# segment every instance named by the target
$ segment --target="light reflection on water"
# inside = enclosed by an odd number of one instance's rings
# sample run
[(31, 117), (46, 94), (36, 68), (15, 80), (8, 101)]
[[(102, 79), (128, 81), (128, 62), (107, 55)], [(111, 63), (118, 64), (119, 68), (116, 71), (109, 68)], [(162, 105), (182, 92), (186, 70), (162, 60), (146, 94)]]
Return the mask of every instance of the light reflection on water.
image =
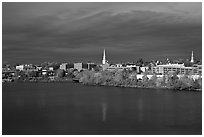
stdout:
[(139, 104), (137, 104), (138, 114), (138, 121), (141, 121), (139, 122), (143, 121), (143, 114), (144, 116), (143, 111), (143, 101), (140, 97), (140, 100), (139, 98), (137, 103)]
[(130, 88), (101, 87), (91, 86), (86, 86), (70, 83), (10, 83), (8, 84), (3, 84), (2, 109), (2, 126), (3, 134), (201, 134), (202, 122), (202, 96), (201, 92), (187, 92), (183, 91), (177, 92), (169, 90), (138, 89)]
[(107, 104), (106, 103), (102, 103), (102, 121), (106, 122), (104, 121), (106, 121), (106, 117), (107, 113), (106, 114), (107, 108)]

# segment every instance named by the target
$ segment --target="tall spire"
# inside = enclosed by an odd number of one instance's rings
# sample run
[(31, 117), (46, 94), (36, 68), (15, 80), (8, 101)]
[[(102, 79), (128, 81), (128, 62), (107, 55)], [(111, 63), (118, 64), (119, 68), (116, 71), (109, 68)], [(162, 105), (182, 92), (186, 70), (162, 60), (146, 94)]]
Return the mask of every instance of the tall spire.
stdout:
[(106, 58), (105, 54), (105, 50), (104, 48), (103, 57), (102, 64), (106, 64)]
[(192, 50), (191, 61), (189, 62), (194, 63), (193, 51)]

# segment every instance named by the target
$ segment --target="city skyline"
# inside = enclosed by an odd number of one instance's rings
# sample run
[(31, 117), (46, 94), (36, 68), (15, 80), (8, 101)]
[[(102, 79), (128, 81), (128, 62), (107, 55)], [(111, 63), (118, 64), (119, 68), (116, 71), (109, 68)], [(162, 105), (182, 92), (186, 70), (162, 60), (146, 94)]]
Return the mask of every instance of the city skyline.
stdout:
[(101, 62), (102, 52), (105, 47), (108, 60), (114, 62), (127, 61), (133, 61), (139, 58), (143, 58), (148, 60), (169, 58), (172, 59), (189, 59), (193, 49), (195, 59), (201, 59), (202, 55), (202, 18), (201, 7), (202, 3), (143, 3), (139, 2), (131, 3), (4, 3), (2, 5), (3, 17), (2, 49), (3, 63), (38, 63), (48, 61), (57, 61), (61, 62), (68, 61), (80, 61), (84, 62), (89, 60), (97, 63)]

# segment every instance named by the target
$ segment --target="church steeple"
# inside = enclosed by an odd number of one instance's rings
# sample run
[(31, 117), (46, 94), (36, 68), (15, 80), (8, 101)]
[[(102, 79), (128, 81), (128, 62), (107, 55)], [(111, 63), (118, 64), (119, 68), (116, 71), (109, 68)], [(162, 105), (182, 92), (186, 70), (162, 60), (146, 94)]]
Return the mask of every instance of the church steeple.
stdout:
[(193, 51), (192, 50), (191, 61), (189, 62), (194, 63)]
[(105, 54), (105, 50), (104, 48), (103, 57), (102, 64), (106, 64), (106, 58)]

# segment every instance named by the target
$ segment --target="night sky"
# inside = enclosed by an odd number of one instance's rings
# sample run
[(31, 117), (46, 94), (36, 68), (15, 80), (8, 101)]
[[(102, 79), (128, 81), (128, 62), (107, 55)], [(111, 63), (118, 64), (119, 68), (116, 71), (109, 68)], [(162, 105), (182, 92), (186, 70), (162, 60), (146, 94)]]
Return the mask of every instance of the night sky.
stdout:
[(2, 3), (3, 10), (2, 19), (2, 49), (3, 63), (39, 63), (47, 61), (52, 62), (84, 62), (91, 61), (101, 63), (103, 51), (105, 47), (109, 62), (116, 62), (134, 61), (140, 58), (146, 60), (170, 58), (171, 59), (190, 58), (192, 49), (196, 58), (201, 60), (202, 54), (202, 3), (146, 3), (140, 3), (136, 2), (132, 3), (68, 3)]

